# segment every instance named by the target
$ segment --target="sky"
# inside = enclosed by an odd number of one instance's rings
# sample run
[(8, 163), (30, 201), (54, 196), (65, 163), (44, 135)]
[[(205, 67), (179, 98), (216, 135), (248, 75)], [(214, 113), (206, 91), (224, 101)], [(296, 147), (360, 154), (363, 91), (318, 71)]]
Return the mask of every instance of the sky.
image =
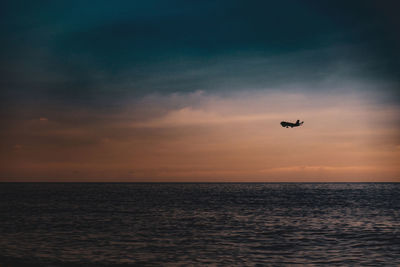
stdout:
[[(0, 181), (101, 182), (400, 182), (400, 35), (399, 4), (395, 1), (349, 0), (328, 1), (306, 0), (258, 1), (220, 0), (79, 1), (75, 0), (45, 1), (0, 1), (0, 121)], [(293, 129), (281, 128), (280, 121), (304, 121), (304, 125)]]

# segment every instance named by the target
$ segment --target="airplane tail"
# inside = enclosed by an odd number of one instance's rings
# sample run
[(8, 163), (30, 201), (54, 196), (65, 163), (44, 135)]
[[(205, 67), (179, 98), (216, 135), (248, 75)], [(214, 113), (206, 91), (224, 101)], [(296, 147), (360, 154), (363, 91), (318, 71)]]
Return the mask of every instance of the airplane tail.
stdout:
[(299, 125), (300, 123), (300, 121), (298, 119), (296, 122), (296, 125)]

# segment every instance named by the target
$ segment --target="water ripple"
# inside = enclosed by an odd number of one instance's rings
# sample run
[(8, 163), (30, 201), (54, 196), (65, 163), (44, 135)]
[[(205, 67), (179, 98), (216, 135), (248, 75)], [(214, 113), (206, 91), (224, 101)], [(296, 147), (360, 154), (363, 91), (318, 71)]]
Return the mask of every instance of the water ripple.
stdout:
[(361, 183), (356, 184), (74, 184), (0, 184), (0, 265), (77, 265), (98, 266), (102, 265), (139, 266), (179, 266), (183, 265), (240, 266), (307, 264), (340, 266), (347, 265), (400, 265), (400, 184)]

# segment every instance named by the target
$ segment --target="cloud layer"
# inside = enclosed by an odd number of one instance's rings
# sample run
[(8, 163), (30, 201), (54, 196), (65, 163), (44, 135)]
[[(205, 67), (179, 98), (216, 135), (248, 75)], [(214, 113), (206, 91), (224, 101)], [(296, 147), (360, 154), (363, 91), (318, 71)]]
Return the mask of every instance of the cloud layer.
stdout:
[[(312, 93), (306, 91), (299, 93), (262, 91), (239, 93), (211, 94), (199, 91), (191, 93), (179, 93), (164, 95), (149, 95), (137, 100), (113, 113), (99, 114), (90, 110), (83, 110), (71, 118), (62, 113), (52, 119), (51, 116), (28, 120), (11, 129), (3, 137), (11, 144), (1, 160), (7, 163), (4, 167), (2, 180), (30, 179), (85, 180), (98, 179), (108, 181), (396, 181), (400, 173), (397, 161), (400, 155), (398, 121), (400, 110), (396, 105), (383, 105), (376, 102), (371, 94), (364, 94), (349, 89), (340, 94)], [(306, 121), (302, 127), (290, 129), (282, 128), (279, 124), (280, 120), (293, 121), (297, 119)]]

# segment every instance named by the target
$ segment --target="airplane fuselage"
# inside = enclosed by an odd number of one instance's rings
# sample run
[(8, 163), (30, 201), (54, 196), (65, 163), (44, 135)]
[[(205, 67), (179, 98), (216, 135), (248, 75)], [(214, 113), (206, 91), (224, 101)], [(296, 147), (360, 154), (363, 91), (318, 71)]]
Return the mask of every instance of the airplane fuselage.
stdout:
[(291, 127), (291, 128), (300, 126), (305, 122), (301, 122), (298, 120), (297, 119), (296, 123), (287, 122), (283, 121), (280, 123), (282, 127), (286, 127), (287, 128)]

